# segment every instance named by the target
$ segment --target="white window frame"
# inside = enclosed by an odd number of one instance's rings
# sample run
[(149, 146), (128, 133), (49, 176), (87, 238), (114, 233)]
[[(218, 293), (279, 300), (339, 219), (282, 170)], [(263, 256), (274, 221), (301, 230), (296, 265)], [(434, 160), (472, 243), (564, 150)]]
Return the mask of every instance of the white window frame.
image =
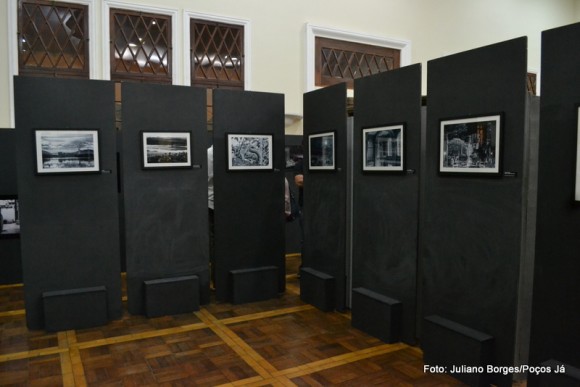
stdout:
[(319, 26), (310, 23), (306, 23), (306, 81), (305, 90), (309, 92), (321, 87), (315, 85), (315, 41), (317, 37), (327, 38), (370, 45), (378, 46), (400, 50), (400, 67), (411, 65), (411, 41), (405, 40), (375, 36), (352, 32), (331, 28)]
[(182, 32), (181, 20), (178, 16), (179, 10), (171, 8), (163, 8), (122, 2), (110, 0), (104, 0), (102, 8), (102, 30), (103, 34), (102, 43), (102, 80), (111, 80), (110, 51), (110, 9), (117, 9), (164, 15), (171, 17), (171, 59), (172, 85), (178, 85), (183, 84), (182, 67), (179, 59), (179, 47), (182, 47), (180, 30)]
[(240, 26), (244, 28), (244, 40), (243, 44), (244, 54), (243, 64), (244, 68), (244, 90), (251, 90), (251, 22), (248, 20), (223, 16), (201, 13), (190, 11), (184, 11), (183, 22), (183, 68), (187, 70), (184, 73), (184, 85), (191, 86), (191, 62), (190, 47), (191, 41), (190, 20), (193, 19), (205, 20), (209, 22), (214, 22)]
[[(17, 40), (18, 32), (18, 9), (16, 0), (8, 0), (8, 45), (9, 67), (10, 76), (9, 79), (9, 88), (10, 122), (11, 126), (15, 127), (14, 87), (13, 76), (19, 75), (18, 50)], [(89, 48), (89, 79), (96, 79), (98, 75), (98, 68), (97, 49), (98, 40), (93, 37), (97, 35), (96, 28), (96, 23), (95, 0), (57, 0), (58, 2), (85, 5), (88, 7)]]

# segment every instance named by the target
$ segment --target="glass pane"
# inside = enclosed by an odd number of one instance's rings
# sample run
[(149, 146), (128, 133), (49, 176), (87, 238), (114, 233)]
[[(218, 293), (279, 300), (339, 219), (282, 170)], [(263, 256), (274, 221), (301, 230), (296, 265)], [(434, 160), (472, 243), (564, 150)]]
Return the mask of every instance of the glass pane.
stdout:
[(111, 10), (113, 44), (112, 49), (113, 56), (112, 61), (112, 79), (142, 79), (146, 77), (155, 81), (171, 82), (170, 59), (170, 30), (171, 22), (170, 17), (119, 10)]
[(317, 63), (316, 76), (318, 86), (324, 86), (346, 81), (350, 87), (354, 86), (352, 80), (365, 76), (393, 69), (399, 67), (399, 50), (394, 49), (351, 42), (317, 37), (316, 40), (316, 58), (315, 63)]
[(28, 1), (20, 0), (19, 15), (19, 68), (22, 73), (27, 74), (40, 75), (44, 74), (64, 76), (79, 76), (88, 77), (88, 47), (87, 43), (88, 35), (86, 23), (87, 6), (49, 1)]
[(230, 87), (243, 88), (243, 27), (242, 27), (191, 19), (192, 83), (194, 85), (211, 85), (215, 86), (224, 85)]

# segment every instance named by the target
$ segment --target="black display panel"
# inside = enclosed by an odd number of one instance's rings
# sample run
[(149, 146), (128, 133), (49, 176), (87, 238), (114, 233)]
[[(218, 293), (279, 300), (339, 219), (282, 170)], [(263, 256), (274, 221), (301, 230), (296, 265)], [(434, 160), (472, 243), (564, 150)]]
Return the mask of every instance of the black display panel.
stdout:
[[(335, 278), (335, 309), (342, 310), (346, 305), (346, 242), (347, 238), (346, 221), (347, 143), (346, 83), (333, 86), (306, 93), (303, 98), (304, 120), (304, 212), (304, 254), (302, 258), (302, 265), (326, 274)], [(333, 168), (316, 168), (310, 159), (309, 143), (308, 139), (327, 133), (333, 133)], [(315, 168), (308, 168), (312, 164)]]
[[(540, 134), (536, 245), (531, 337), (530, 344), (530, 364), (539, 365), (550, 359), (580, 368), (580, 353), (577, 349), (580, 345), (580, 308), (580, 283), (577, 278), (580, 271), (579, 253), (580, 248), (580, 204), (574, 200), (574, 191), (579, 172), (576, 168), (578, 149), (578, 106), (580, 102), (580, 52), (572, 47), (580, 37), (580, 23), (545, 31), (542, 35), (542, 61), (540, 115)], [(538, 379), (532, 375), (528, 381), (529, 386), (541, 385)]]
[[(415, 65), (355, 80), (356, 99), (354, 121), (353, 155), (354, 159), (353, 176), (354, 201), (353, 206), (353, 288), (363, 287), (402, 302), (401, 340), (410, 343), (415, 343), (416, 309), (416, 282), (418, 243), (419, 185), (421, 138), (421, 65)], [(381, 153), (393, 160), (399, 154), (398, 160), (404, 160), (404, 171), (393, 168), (364, 168), (367, 158), (363, 158), (366, 149), (376, 155)], [(390, 131), (384, 139), (366, 136), (367, 128), (385, 128), (404, 129), (404, 136), (398, 137), (402, 140), (397, 147), (396, 140), (390, 137)]]
[(195, 275), (199, 277), (200, 303), (209, 303), (209, 249), (207, 200), (206, 95), (203, 89), (175, 86), (147, 84), (124, 83), (122, 87), (123, 107), (123, 127), (121, 132), (122, 156), (122, 178), (123, 216), (127, 273), (128, 307), (131, 314), (145, 314), (143, 281)]
[[(120, 264), (119, 221), (117, 186), (116, 140), (114, 94), (114, 83), (106, 81), (14, 77), (18, 178), (18, 196), (20, 208), (21, 238), (25, 301), (27, 324), (30, 329), (40, 329), (44, 326), (41, 295), (46, 292), (101, 286), (106, 287), (108, 319), (120, 318), (122, 314)], [(73, 129), (90, 128), (98, 129), (100, 145), (100, 169), (97, 173), (79, 174), (36, 175), (35, 141), (34, 132), (38, 129)]]
[[(22, 282), (22, 266), (20, 253), (19, 226), (20, 225), (19, 216), (14, 210), (19, 210), (20, 207), (14, 208), (13, 202), (4, 202), (7, 211), (10, 218), (10, 223), (6, 228), (2, 227), (2, 231), (0, 234), (0, 268), (0, 284), (13, 284)], [(0, 129), (0, 206), (5, 207), (1, 204), (3, 200), (17, 200), (17, 175), (15, 146), (16, 142), (16, 131), (12, 129)], [(15, 232), (17, 227), (19, 232)]]
[[(285, 288), (285, 257), (284, 240), (285, 234), (284, 189), (285, 156), (284, 145), (284, 96), (280, 94), (226, 90), (215, 90), (213, 94), (213, 107), (214, 111), (213, 136), (215, 211), (215, 276), (216, 298), (220, 300), (232, 299), (229, 276), (232, 270), (252, 269), (269, 266), (278, 267), (278, 291), (283, 292)], [(247, 168), (234, 169), (228, 168), (229, 161), (241, 154), (232, 155), (231, 151), (240, 152), (250, 164), (268, 168), (253, 169)], [(244, 144), (228, 147), (228, 135), (241, 135), (246, 135)], [(266, 164), (266, 158), (271, 151), (273, 165)], [(271, 149), (266, 149), (267, 144), (272, 144)], [(250, 160), (260, 161), (252, 164)]]
[[(516, 357), (519, 281), (523, 254), (525, 206), (526, 147), (528, 143), (526, 102), (527, 38), (520, 38), (472, 50), (428, 62), (428, 100), (426, 138), (426, 155), (422, 194), (420, 246), (422, 287), (422, 316), (435, 314), (481, 332), (487, 333), (496, 339), (493, 356), (495, 365), (513, 365)], [(462, 175), (443, 175), (439, 173), (440, 121), (452, 117), (482, 116), (490, 113), (503, 115), (502, 176)], [(511, 385), (511, 375), (493, 375), (494, 384)]]

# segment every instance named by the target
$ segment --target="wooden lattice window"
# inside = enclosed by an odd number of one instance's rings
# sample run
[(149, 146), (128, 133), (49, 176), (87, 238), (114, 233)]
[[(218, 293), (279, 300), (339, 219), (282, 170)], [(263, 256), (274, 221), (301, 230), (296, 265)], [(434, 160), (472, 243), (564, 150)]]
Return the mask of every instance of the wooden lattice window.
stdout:
[(347, 82), (347, 87), (354, 88), (354, 79), (398, 68), (400, 67), (400, 50), (386, 47), (357, 43), (326, 38), (316, 37), (315, 42), (315, 86), (327, 86), (343, 82)]
[(244, 89), (244, 30), (243, 26), (220, 23), (203, 20), (190, 19), (191, 45), (191, 73), (192, 85), (209, 88), (221, 88)]
[(532, 95), (537, 95), (537, 75), (534, 73), (527, 73), (527, 92)]
[(76, 4), (41, 0), (32, 1), (18, 0), (18, 39), (19, 61), (19, 74), (61, 77), (76, 77), (89, 78), (88, 21), (88, 6)]
[(111, 56), (111, 80), (122, 80), (145, 81), (160, 83), (172, 83), (171, 67), (171, 16), (117, 9), (110, 9)]

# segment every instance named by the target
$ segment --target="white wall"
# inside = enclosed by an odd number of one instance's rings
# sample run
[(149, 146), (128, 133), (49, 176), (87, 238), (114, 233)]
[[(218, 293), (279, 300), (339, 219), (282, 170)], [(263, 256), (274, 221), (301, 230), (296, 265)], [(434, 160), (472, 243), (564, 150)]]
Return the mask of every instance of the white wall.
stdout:
[[(305, 23), (361, 34), (409, 41), (412, 47), (410, 63), (423, 63), (423, 91), (426, 92), (426, 73), (427, 61), (443, 56), (522, 36), (529, 36), (529, 70), (539, 71), (541, 31), (580, 21), (580, 0), (359, 0), (354, 2), (350, 0), (295, 0), (282, 7), (280, 1), (248, 0), (167, 0), (163, 2), (152, 0), (114, 0), (134, 4), (176, 9), (180, 19), (185, 12), (196, 12), (247, 20), (251, 27), (251, 90), (281, 93), (285, 94), (286, 113), (302, 115), (302, 96), (306, 89), (305, 54), (306, 46)], [(8, 56), (0, 56), (0, 128), (13, 126), (11, 115), (11, 73), (9, 64), (16, 53), (10, 51)], [(87, 0), (93, 3), (96, 26), (90, 37), (96, 41), (96, 51), (92, 54), (98, 63), (103, 63), (103, 3), (107, 0)], [(14, 25), (16, 15), (9, 14), (9, 9), (16, 10), (16, 6), (8, 7), (8, 0), (0, 0), (0, 52), (9, 52), (7, 25)], [(97, 65), (92, 72), (95, 78), (104, 79), (103, 66)], [(186, 70), (184, 65), (176, 78), (178, 84), (184, 83)], [(287, 128), (288, 133), (301, 132), (301, 122)], [(182, 46), (178, 46), (177, 59), (185, 64)], [(183, 28), (184, 20), (176, 20), (177, 25)]]
[[(0, 128), (4, 128), (13, 127), (10, 117), (10, 110), (11, 100), (9, 97), (11, 92), (11, 88), (9, 84), (9, 79), (11, 76), (9, 69), (9, 59), (8, 55), (0, 55)], [(0, 53), (9, 53), (8, 44), (8, 1), (0, 1)]]

